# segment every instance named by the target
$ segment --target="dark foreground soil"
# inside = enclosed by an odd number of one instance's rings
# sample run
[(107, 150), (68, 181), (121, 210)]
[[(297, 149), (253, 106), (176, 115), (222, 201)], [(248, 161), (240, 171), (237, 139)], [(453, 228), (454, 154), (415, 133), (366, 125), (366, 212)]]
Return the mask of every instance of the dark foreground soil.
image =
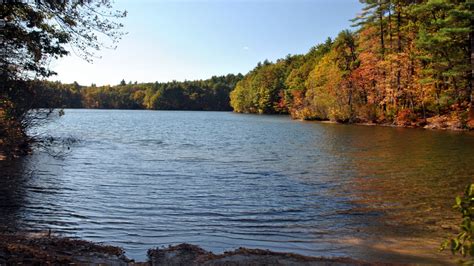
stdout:
[(324, 258), (310, 257), (289, 253), (274, 252), (266, 250), (241, 248), (221, 254), (214, 254), (194, 245), (186, 244), (157, 249), (152, 249), (148, 251), (149, 262), (153, 265), (383, 265), (381, 264), (372, 264), (347, 258)]
[(0, 265), (6, 264), (11, 265), (26, 264), (24, 265), (39, 264), (98, 264), (121, 265), (126, 265), (132, 261), (124, 256), (124, 252), (121, 248), (110, 246), (96, 244), (86, 241), (53, 236), (47, 234), (0, 234)]
[(163, 248), (149, 249), (147, 262), (136, 262), (127, 258), (121, 248), (117, 247), (97, 244), (86, 241), (53, 236), (48, 233), (44, 234), (0, 234), (0, 265), (16, 265), (20, 264), (31, 265), (68, 265), (72, 264), (85, 265), (200, 265), (389, 265), (368, 263), (347, 258), (320, 258), (303, 256), (289, 253), (279, 253), (266, 250), (241, 248), (221, 254), (215, 254), (207, 251), (195, 245), (183, 244)]

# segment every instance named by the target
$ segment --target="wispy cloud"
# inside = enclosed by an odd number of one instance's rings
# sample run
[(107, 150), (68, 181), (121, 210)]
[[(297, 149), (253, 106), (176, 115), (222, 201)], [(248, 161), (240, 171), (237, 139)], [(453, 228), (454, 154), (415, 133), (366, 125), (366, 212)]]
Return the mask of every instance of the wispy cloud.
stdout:
[(244, 46), (242, 49), (246, 51), (248, 51), (250, 48), (248, 46)]

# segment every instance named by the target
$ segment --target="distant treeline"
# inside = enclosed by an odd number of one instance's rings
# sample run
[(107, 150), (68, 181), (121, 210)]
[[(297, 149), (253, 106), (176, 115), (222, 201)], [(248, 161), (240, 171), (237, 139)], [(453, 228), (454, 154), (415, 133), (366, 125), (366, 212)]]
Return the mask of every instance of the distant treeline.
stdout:
[(445, 116), (465, 125), (469, 118), (474, 122), (473, 93), (474, 45), (474, 4), (470, 1), (439, 0), (405, 1), (381, 1), (363, 0), (364, 8), (360, 16), (352, 21), (358, 26), (357, 31), (342, 31), (334, 40), (328, 39), (325, 43), (315, 46), (305, 55), (290, 55), (273, 63), (267, 61), (260, 63), (241, 80), (231, 94), (231, 104), (235, 111), (249, 113), (290, 113), (294, 118), (306, 119), (331, 120), (343, 122), (366, 122), (403, 124), (420, 123), (433, 116)]
[(234, 88), (236, 83), (244, 77), (240, 74), (236, 75), (230, 74), (225, 76), (215, 76), (209, 79), (193, 81), (158, 83), (127, 83), (123, 80), (117, 86), (96, 86), (93, 84), (90, 86), (82, 86), (77, 83), (67, 84), (46, 81), (36, 82), (36, 107), (47, 108), (89, 108), (112, 109), (142, 109), (165, 110), (205, 110), (226, 111), (231, 110), (229, 95)]
[(421, 126), (433, 120), (448, 121), (456, 128), (474, 127), (474, 91), (473, 87), (474, 51), (474, 5), (469, 1), (455, 0), (388, 1), (360, 0), (365, 6), (360, 15), (353, 20), (357, 31), (344, 30), (333, 40), (329, 38), (324, 43), (317, 45), (304, 55), (290, 55), (275, 62), (264, 61), (244, 76), (231, 74), (206, 80), (162, 83), (128, 84), (124, 82), (117, 86), (85, 87), (73, 84), (47, 83), (52, 100), (58, 98), (53, 107), (195, 110), (233, 110), (237, 112), (270, 114), (277, 113), (289, 114), (294, 118), (312, 120), (331, 120), (341, 122), (369, 122)]

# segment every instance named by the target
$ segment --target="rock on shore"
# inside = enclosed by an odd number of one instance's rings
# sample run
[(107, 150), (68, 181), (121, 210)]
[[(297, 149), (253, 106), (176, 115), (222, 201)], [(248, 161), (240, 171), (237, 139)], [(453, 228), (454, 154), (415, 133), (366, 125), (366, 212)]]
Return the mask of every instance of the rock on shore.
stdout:
[(322, 258), (310, 257), (289, 253), (274, 252), (267, 250), (241, 248), (221, 254), (216, 254), (207, 251), (195, 245), (185, 244), (181, 244), (176, 246), (172, 246), (165, 248), (152, 249), (148, 251), (149, 262), (153, 265), (242, 265), (373, 265), (368, 263), (358, 261), (348, 258)]
[(322, 258), (310, 257), (288, 253), (282, 253), (265, 250), (241, 248), (221, 254), (214, 254), (195, 245), (185, 244), (148, 250), (148, 262), (136, 262), (126, 257), (123, 250), (118, 247), (97, 244), (87, 241), (54, 236), (49, 233), (36, 234), (26, 233), (18, 233), (14, 234), (0, 234), (0, 265), (16, 265), (20, 264), (33, 265), (44, 265), (48, 264), (59, 265), (71, 264), (88, 265), (186, 265), (375, 265), (347, 258)]

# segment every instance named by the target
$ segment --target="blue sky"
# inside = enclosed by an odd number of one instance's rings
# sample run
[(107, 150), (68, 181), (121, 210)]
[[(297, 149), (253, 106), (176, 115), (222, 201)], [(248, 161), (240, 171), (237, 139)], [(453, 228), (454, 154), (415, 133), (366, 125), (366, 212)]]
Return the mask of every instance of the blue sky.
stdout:
[(361, 6), (358, 0), (154, 0), (117, 0), (114, 5), (117, 9), (129, 11), (127, 17), (123, 19), (124, 29), (128, 33), (119, 44), (116, 50), (103, 50), (98, 53), (102, 58), (94, 60), (92, 65), (73, 55), (51, 62), (50, 67), (60, 74), (50, 79), (69, 83), (75, 81), (85, 85), (96, 83), (97, 85), (118, 84), (121, 80), (142, 82), (205, 79), (215, 75), (223, 75), (229, 73), (247, 73), (260, 61), (267, 59), (272, 61), (290, 54), (298, 54), (305, 53), (314, 45), (324, 41), (328, 37), (335, 37), (340, 30), (350, 28), (350, 19), (360, 12)]

